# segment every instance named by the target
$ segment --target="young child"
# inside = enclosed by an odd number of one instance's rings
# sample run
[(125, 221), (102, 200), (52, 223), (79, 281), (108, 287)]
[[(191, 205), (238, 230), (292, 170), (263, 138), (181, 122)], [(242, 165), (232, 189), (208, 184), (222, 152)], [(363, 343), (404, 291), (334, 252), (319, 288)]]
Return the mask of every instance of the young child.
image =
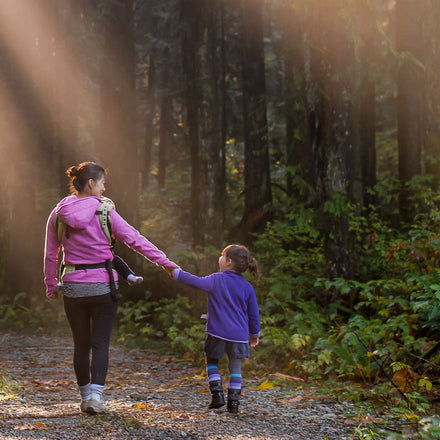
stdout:
[(212, 399), (209, 405), (210, 409), (219, 408), (225, 405), (221, 376), (219, 370), (219, 361), (223, 356), (225, 352), (228, 356), (229, 384), (227, 399), (227, 410), (231, 413), (238, 413), (242, 383), (241, 366), (242, 359), (250, 357), (249, 345), (255, 348), (259, 343), (260, 330), (259, 311), (254, 289), (251, 284), (244, 279), (242, 273), (247, 270), (258, 279), (259, 274), (257, 263), (245, 246), (239, 245), (230, 245), (223, 250), (219, 260), (219, 267), (220, 271), (205, 277), (198, 277), (178, 268), (172, 271), (173, 278), (187, 285), (202, 289), (208, 293), (208, 308), (206, 332), (207, 336), (204, 348), (207, 372)]

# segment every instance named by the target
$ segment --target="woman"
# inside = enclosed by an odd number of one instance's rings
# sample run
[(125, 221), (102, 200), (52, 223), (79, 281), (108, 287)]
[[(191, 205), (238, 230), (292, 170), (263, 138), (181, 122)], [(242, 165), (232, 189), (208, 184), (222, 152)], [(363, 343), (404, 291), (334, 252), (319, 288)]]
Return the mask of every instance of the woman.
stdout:
[[(92, 162), (85, 162), (66, 170), (70, 180), (71, 195), (61, 200), (49, 216), (46, 229), (44, 269), (47, 298), (57, 297), (57, 275), (58, 255), (61, 245), (64, 253), (62, 281), (61, 290), (63, 294), (65, 312), (71, 328), (74, 342), (74, 354), (73, 363), (81, 398), (81, 411), (93, 414), (106, 412), (102, 397), (108, 367), (110, 336), (118, 305), (117, 274), (112, 269), (112, 253), (111, 246), (103, 230), (98, 216), (105, 185), (106, 172), (101, 166)], [(161, 251), (131, 226), (113, 209), (108, 213), (114, 237), (153, 262), (169, 271), (178, 267)], [(57, 227), (58, 221), (63, 223), (62, 235), (58, 240)]]

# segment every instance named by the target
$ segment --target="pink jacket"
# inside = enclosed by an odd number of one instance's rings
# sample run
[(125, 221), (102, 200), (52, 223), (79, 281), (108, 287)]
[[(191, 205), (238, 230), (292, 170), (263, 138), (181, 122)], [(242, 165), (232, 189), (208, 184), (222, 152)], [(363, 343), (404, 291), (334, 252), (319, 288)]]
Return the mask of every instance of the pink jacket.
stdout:
[[(61, 200), (49, 216), (46, 227), (44, 270), (46, 289), (46, 295), (51, 298), (57, 281), (57, 269), (58, 255), (61, 244), (64, 248), (64, 264), (91, 264), (100, 263), (113, 258), (110, 245), (103, 231), (98, 216), (94, 213), (99, 209), (100, 199), (92, 196), (79, 199), (75, 194)], [(112, 232), (116, 239), (124, 242), (127, 246), (136, 251), (152, 262), (168, 268), (177, 268), (177, 265), (169, 260), (166, 255), (124, 220), (116, 211), (112, 210), (109, 214), (111, 221)], [(77, 270), (64, 276), (63, 282), (109, 282), (109, 274), (105, 268)], [(68, 226), (64, 231), (60, 244), (58, 240), (54, 222), (57, 215)], [(115, 281), (117, 277), (115, 272)]]

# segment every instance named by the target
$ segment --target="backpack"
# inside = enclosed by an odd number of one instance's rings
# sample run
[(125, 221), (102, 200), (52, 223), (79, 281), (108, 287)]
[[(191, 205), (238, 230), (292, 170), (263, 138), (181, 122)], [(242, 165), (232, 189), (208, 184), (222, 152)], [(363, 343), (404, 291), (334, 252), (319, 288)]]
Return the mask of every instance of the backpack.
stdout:
[[(111, 226), (111, 220), (108, 214), (111, 210), (115, 209), (114, 202), (110, 199), (105, 197), (101, 197), (101, 203), (98, 209), (95, 214), (99, 216), (100, 223), (110, 245), (114, 246), (114, 238), (112, 237)], [(58, 242), (61, 242), (62, 236), (65, 229), (66, 231), (66, 236), (68, 239), (68, 229), (66, 224), (57, 216), (55, 217), (54, 226), (56, 230)]]

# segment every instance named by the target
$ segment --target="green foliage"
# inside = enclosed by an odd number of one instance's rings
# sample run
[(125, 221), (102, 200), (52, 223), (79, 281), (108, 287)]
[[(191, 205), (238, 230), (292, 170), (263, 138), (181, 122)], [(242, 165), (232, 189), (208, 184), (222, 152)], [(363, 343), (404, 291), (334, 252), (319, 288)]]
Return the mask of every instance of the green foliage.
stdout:
[(28, 331), (41, 330), (53, 332), (64, 332), (67, 328), (64, 317), (61, 301), (52, 300), (52, 301), (31, 298), (24, 292), (17, 295), (10, 301), (0, 301), (0, 328), (5, 329), (24, 330)]
[(203, 342), (205, 338), (204, 328), (205, 324), (195, 316), (194, 308), (189, 299), (183, 296), (178, 296), (177, 298), (154, 301), (140, 300), (136, 302), (126, 302), (119, 307), (118, 340), (128, 345), (135, 345), (147, 347), (153, 347), (163, 351), (171, 352), (196, 361), (203, 359)]
[[(416, 178), (409, 184), (413, 202), (419, 208), (411, 225), (395, 224), (392, 216), (383, 218), (380, 211), (373, 207), (360, 216), (359, 209), (347, 202), (342, 195), (326, 205), (326, 212), (336, 218), (344, 214), (348, 218), (351, 237), (351, 253), (355, 266), (355, 279), (326, 279), (322, 222), (316, 210), (299, 203), (280, 220), (272, 222), (254, 243), (263, 276), (257, 290), (262, 311), (263, 336), (257, 354), (258, 360), (268, 359), (291, 370), (315, 377), (332, 374), (359, 379), (371, 383), (382, 374), (375, 359), (379, 359), (390, 370), (392, 361), (415, 365), (415, 359), (436, 341), (439, 326), (440, 296), (439, 264), (440, 216), (428, 178)], [(390, 179), (381, 181), (377, 188), (377, 197), (385, 207), (396, 203), (397, 182)]]
[(440, 439), (440, 420), (438, 416), (431, 417), (425, 417), (418, 421), (416, 428), (412, 433), (407, 431), (401, 434), (389, 434), (386, 436), (386, 440), (402, 440), (410, 438), (421, 440), (431, 440)]

